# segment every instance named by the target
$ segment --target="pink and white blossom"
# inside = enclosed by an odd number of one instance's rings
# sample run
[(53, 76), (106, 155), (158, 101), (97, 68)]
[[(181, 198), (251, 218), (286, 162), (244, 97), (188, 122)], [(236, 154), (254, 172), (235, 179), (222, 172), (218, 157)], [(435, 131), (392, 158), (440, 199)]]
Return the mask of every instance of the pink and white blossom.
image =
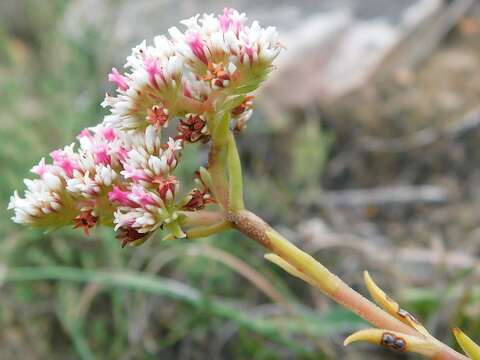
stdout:
[(101, 105), (111, 110), (99, 125), (82, 130), (77, 137), (77, 142), (50, 152), (51, 162), (43, 158), (31, 170), (38, 178), (24, 180), (26, 189), (23, 195), (15, 191), (7, 208), (14, 211), (13, 221), (49, 229), (66, 226), (83, 229), (86, 234), (99, 224), (113, 227), (123, 245), (142, 243), (157, 230), (162, 229), (175, 238), (186, 237), (183, 229), (185, 213), (196, 211), (216, 202), (204, 180), (197, 180), (196, 187), (180, 193), (181, 181), (175, 173), (184, 147), (196, 142), (205, 144), (211, 141), (212, 131), (221, 117), (231, 121), (230, 128), (236, 131), (242, 130), (252, 111), (253, 92), (267, 76), (281, 48), (274, 27), (263, 28), (255, 21), (249, 24), (244, 13), (227, 8), (220, 15), (206, 14), (195, 16), (180, 22), (186, 28), (183, 32), (175, 27), (169, 28), (169, 36), (157, 36), (150, 45), (145, 40), (132, 50), (122, 71), (113, 68), (107, 79), (115, 85), (115, 94), (107, 95)]
[(247, 93), (251, 93), (259, 86), (271, 69), (273, 60), (277, 57), (281, 49), (276, 30), (272, 27), (262, 28), (256, 20), (248, 25), (245, 14), (226, 7), (222, 15), (217, 16), (210, 14), (197, 15), (180, 22), (186, 29), (182, 31), (176, 27), (169, 28), (169, 36), (156, 36), (152, 46), (144, 41), (133, 49), (125, 64), (126, 72), (123, 76), (114, 68), (108, 78), (117, 85), (117, 96), (107, 95), (102, 105), (110, 108), (111, 114), (104, 119), (106, 123), (118, 129), (141, 131), (150, 124), (160, 127), (165, 126), (176, 117), (181, 117), (188, 113), (201, 113), (213, 105), (209, 98), (224, 99), (213, 104), (218, 111), (222, 111), (224, 106), (228, 106), (228, 96), (247, 96), (235, 89), (246, 89)]

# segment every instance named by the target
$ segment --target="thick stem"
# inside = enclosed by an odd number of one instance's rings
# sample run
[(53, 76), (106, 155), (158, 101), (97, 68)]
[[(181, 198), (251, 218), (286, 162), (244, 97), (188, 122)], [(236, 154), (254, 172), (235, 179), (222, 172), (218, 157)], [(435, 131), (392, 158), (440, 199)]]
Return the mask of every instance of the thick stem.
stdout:
[(218, 147), (212, 144), (212, 147), (209, 153), (209, 163), (208, 170), (211, 175), (213, 186), (211, 190), (214, 197), (223, 208), (227, 210), (228, 204), (228, 183), (227, 174), (224, 166), (226, 157), (226, 153), (223, 148)]
[(218, 211), (200, 210), (198, 211), (185, 211), (180, 213), (186, 217), (182, 225), (188, 227), (185, 232), (188, 239), (195, 239), (205, 237), (225, 231), (231, 228), (232, 224), (229, 222), (224, 220), (224, 214)]
[[(311, 266), (305, 267), (305, 259), (309, 262), (314, 261), (310, 256), (302, 251), (286, 240), (282, 247), (278, 246), (268, 234), (277, 234), (268, 224), (251, 212), (245, 210), (234, 214), (230, 214), (228, 219), (232, 222), (237, 229), (260, 244), (276, 254), (298, 269), (298, 270), (314, 280), (314, 284), (327, 295), (338, 303), (354, 312), (377, 327), (409, 334), (416, 335), (417, 332), (403, 323), (382, 310), (376, 305), (352, 289), (336, 276), (322, 266), (315, 269)], [(312, 272), (315, 270), (320, 270), (320, 275)]]
[(212, 137), (212, 144), (209, 152), (208, 169), (212, 179), (213, 187), (211, 190), (215, 198), (222, 207), (226, 210), (228, 207), (228, 177), (226, 165), (227, 165), (227, 142), (229, 130), (229, 116), (225, 115), (220, 118), (215, 118), (212, 114), (207, 120), (208, 127)]
[(227, 164), (229, 179), (229, 200), (228, 207), (229, 211), (236, 211), (240, 210), (244, 208), (243, 195), (243, 181), (241, 163), (236, 144), (234, 137), (230, 130), (228, 135), (227, 154)]
[[(246, 210), (227, 214), (227, 220), (231, 221), (235, 228), (292, 265), (312, 283), (333, 300), (355, 313), (376, 327), (415, 336), (423, 336), (415, 330), (386, 312), (354, 290), (309, 255), (302, 251), (276, 232), (265, 222), (254, 214)], [(442, 343), (438, 342), (438, 351), (433, 358), (438, 360), (455, 359), (468, 359)]]
[(223, 213), (216, 211), (202, 210), (197, 211), (184, 211), (179, 213), (185, 216), (186, 220), (184, 225), (189, 226), (210, 226), (215, 224), (224, 220), (224, 216)]
[(441, 348), (439, 352), (435, 354), (432, 358), (432, 360), (470, 360), (470, 358), (463, 355), (457, 352), (451, 348), (442, 343), (440, 345)]

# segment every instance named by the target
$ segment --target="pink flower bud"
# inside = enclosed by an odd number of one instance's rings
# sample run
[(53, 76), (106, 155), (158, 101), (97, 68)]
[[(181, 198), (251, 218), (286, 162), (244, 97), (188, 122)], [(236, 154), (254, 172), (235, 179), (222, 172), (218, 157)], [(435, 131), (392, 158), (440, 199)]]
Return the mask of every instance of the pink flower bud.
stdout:
[(231, 8), (224, 8), (223, 15), (218, 16), (220, 27), (223, 32), (227, 32), (228, 30), (232, 30), (236, 35), (242, 30), (243, 26), (243, 22), (245, 18), (244, 14), (240, 14), (235, 10)]
[(121, 190), (121, 188), (117, 186), (114, 186), (112, 192), (111, 190), (108, 194), (108, 199), (112, 202), (118, 203), (119, 204), (123, 206), (134, 206), (134, 204), (128, 197), (129, 193), (130, 192)]
[(93, 136), (91, 132), (88, 128), (86, 128), (82, 130), (77, 137), (77, 139), (86, 138), (91, 139), (89, 140), (93, 139)]
[(106, 145), (102, 144), (97, 147), (94, 151), (95, 160), (97, 164), (105, 165), (109, 165), (111, 162), (111, 158), (108, 154)]
[(43, 157), (37, 166), (36, 164), (34, 167), (32, 167), (31, 171), (41, 177), (47, 172), (47, 165), (45, 164), (45, 160)]
[(145, 190), (142, 186), (137, 185), (132, 187), (132, 191), (129, 196), (129, 199), (131, 199), (136, 203), (143, 207), (145, 207), (149, 205), (155, 205), (155, 199), (148, 193)]
[(103, 137), (107, 142), (111, 142), (115, 140), (117, 137), (114, 129), (109, 127), (106, 127), (101, 130), (101, 132)]
[(157, 60), (154, 58), (149, 58), (145, 60), (145, 69), (147, 72), (149, 76), (149, 80), (152, 85), (158, 88), (158, 83), (157, 85), (156, 77), (157, 75), (161, 75), (161, 70), (159, 66), (157, 64)]
[(108, 80), (115, 83), (120, 90), (125, 91), (129, 89), (129, 85), (127, 83), (128, 78), (121, 74), (120, 74), (116, 68), (112, 68), (112, 72), (108, 75)]
[(52, 158), (55, 165), (58, 166), (63, 169), (67, 177), (71, 178), (73, 175), (74, 170), (78, 169), (78, 166), (74, 160), (69, 157), (69, 154), (62, 150), (55, 150), (49, 154)]
[(178, 183), (175, 177), (174, 176), (170, 176), (169, 178), (160, 182), (159, 185), (158, 189), (160, 197), (164, 203), (173, 199), (175, 195), (176, 188)]
[(208, 62), (207, 58), (204, 51), (203, 41), (201, 39), (199, 34), (197, 33), (190, 33), (187, 37), (186, 39), (187, 43), (190, 47), (194, 55), (204, 63), (207, 64)]

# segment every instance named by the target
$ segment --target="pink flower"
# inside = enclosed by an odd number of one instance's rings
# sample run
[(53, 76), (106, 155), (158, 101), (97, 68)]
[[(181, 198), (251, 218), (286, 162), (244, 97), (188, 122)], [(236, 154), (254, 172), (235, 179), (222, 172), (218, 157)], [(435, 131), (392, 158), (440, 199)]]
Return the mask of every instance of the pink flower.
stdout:
[(200, 37), (199, 33), (191, 33), (187, 36), (186, 40), (192, 51), (194, 55), (204, 63), (207, 64), (208, 62), (204, 50), (203, 42)]
[(186, 97), (192, 98), (192, 92), (190, 88), (189, 82), (188, 81), (184, 81), (183, 84), (183, 95)]
[(221, 31), (226, 32), (231, 29), (232, 29), (237, 35), (241, 29), (242, 31), (243, 25), (239, 20), (238, 20), (234, 18), (235, 12), (238, 16), (238, 12), (231, 8), (224, 8), (224, 10), (223, 14), (218, 17), (220, 25)]
[(118, 156), (121, 161), (123, 161), (127, 158), (128, 154), (128, 150), (124, 149), (126, 148), (122, 146), (118, 149)]
[(90, 139), (90, 140), (93, 139), (93, 136), (91, 132), (88, 128), (86, 128), (82, 130), (77, 137), (77, 139), (83, 138), (84, 137)]
[(159, 191), (160, 198), (165, 202), (174, 198), (177, 186), (178, 186), (178, 182), (175, 176), (170, 176), (166, 179), (162, 179), (159, 183), (158, 191)]
[(114, 129), (112, 128), (107, 127), (102, 129), (102, 134), (104, 138), (107, 142), (111, 142), (115, 140), (117, 137)]
[(47, 170), (47, 165), (45, 164), (45, 160), (46, 159), (42, 158), (39, 163), (39, 164), (32, 167), (31, 171), (41, 177), (45, 174)]
[(124, 170), (120, 173), (127, 179), (131, 179), (134, 181), (144, 180), (148, 182), (149, 178), (143, 170), (135, 168), (134, 166), (128, 164), (124, 164)]
[(129, 87), (127, 83), (128, 78), (121, 74), (120, 74), (116, 68), (112, 68), (112, 72), (108, 75), (108, 80), (115, 83), (117, 85), (119, 89), (124, 91), (128, 90)]
[(133, 202), (128, 198), (129, 192), (127, 191), (122, 191), (118, 186), (114, 186), (112, 191), (108, 192), (108, 197), (111, 202), (116, 202), (123, 206), (134, 206)]
[(53, 160), (54, 164), (58, 166), (63, 169), (63, 170), (67, 176), (68, 177), (73, 177), (73, 171), (79, 168), (78, 167), (78, 166), (73, 159), (69, 158), (69, 157), (64, 151), (60, 150), (56, 150), (50, 153)]
[[(116, 85), (116, 96), (107, 95), (102, 105), (111, 109), (100, 125), (82, 130), (77, 137), (79, 146), (72, 144), (50, 153), (54, 163), (46, 164), (44, 158), (30, 170), (41, 177), (33, 180), (25, 179), (27, 190), (22, 198), (16, 192), (12, 197), (8, 208), (15, 210), (15, 221), (50, 228), (69, 224), (83, 228), (87, 232), (98, 223), (113, 225), (124, 245), (137, 239), (143, 240), (159, 228), (164, 228), (177, 237), (186, 237), (181, 229), (183, 217), (180, 211), (196, 211), (214, 201), (205, 184), (200, 188), (193, 189), (178, 201), (180, 182), (174, 174), (181, 157), (181, 149), (191, 143), (198, 142), (208, 143), (211, 139), (207, 122), (216, 123), (216, 114), (230, 114), (232, 118), (229, 128), (240, 132), (252, 111), (250, 93), (256, 89), (272, 68), (272, 63), (281, 49), (274, 27), (261, 28), (257, 21), (248, 26), (246, 15), (228, 7), (218, 16), (207, 14), (194, 16), (181, 22), (187, 28), (183, 32), (175, 27), (169, 29), (170, 36), (156, 36), (152, 45), (147, 46), (145, 41), (135, 48), (127, 59), (124, 73), (113, 67), (107, 79)], [(178, 127), (178, 134), (171, 128), (164, 135), (162, 127)], [(172, 136), (166, 143), (163, 135)]]
[[(245, 53), (248, 57), (250, 63), (253, 63), (254, 57), (253, 59), (254, 53), (253, 49), (251, 45), (245, 45), (244, 49)], [(244, 56), (240, 59), (244, 61), (245, 61), (245, 57)]]
[(156, 77), (157, 75), (161, 75), (161, 70), (159, 66), (157, 64), (157, 60), (154, 58), (149, 58), (145, 60), (145, 69), (149, 75), (149, 80), (152, 84), (153, 86), (158, 87), (157, 80), (156, 82)]
[(64, 157), (63, 152), (62, 150), (58, 150), (58, 149), (51, 152), (50, 155), (54, 162), (60, 162), (63, 158)]
[(148, 205), (152, 205), (156, 204), (154, 198), (145, 191), (144, 187), (137, 185), (132, 186), (132, 191), (129, 197), (131, 199), (140, 205), (140, 206), (145, 207)]
[(105, 145), (101, 144), (96, 148), (94, 152), (96, 164), (107, 165), (111, 164), (111, 158), (108, 154), (107, 152), (107, 148)]

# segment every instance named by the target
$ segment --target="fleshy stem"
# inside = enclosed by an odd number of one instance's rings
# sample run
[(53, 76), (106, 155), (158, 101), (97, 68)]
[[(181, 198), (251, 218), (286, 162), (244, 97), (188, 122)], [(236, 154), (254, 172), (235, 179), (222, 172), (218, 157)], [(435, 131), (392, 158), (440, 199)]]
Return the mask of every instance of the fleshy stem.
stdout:
[[(326, 295), (339, 304), (355, 313), (378, 328), (397, 332), (412, 336), (423, 337), (421, 333), (391, 315), (354, 290), (311, 256), (301, 250), (286, 239), (259, 217), (243, 207), (243, 185), (241, 165), (234, 137), (228, 127), (228, 117), (224, 117), (218, 121), (212, 134), (212, 146), (209, 161), (209, 168), (213, 182), (215, 194), (222, 195), (224, 218), (230, 225), (272, 252), (267, 258), (283, 268), (287, 271), (321, 290)], [(439, 360), (456, 359), (469, 359), (437, 340), (433, 340), (436, 349), (430, 358)], [(223, 224), (214, 230), (222, 231), (227, 225)]]
[(235, 139), (231, 131), (229, 131), (228, 142), (227, 155), (228, 163), (229, 185), (229, 203), (228, 208), (230, 212), (238, 211), (244, 209), (243, 194), (243, 183), (241, 163), (237, 149)]
[(228, 144), (230, 116), (229, 115), (217, 116), (209, 114), (207, 121), (208, 127), (211, 133), (212, 139), (212, 145), (209, 153), (208, 170), (211, 176), (213, 188), (211, 190), (214, 196), (225, 211), (228, 207), (228, 182), (226, 165), (227, 161), (227, 148)]
[[(378, 328), (420, 337), (424, 337), (419, 332), (389, 314), (350, 287), (344, 282), (312, 257), (298, 248), (274, 230), (259, 217), (247, 210), (242, 210), (228, 214), (228, 219), (233, 223), (235, 228), (271, 251), (288, 264), (294, 268), (292, 274), (297, 276), (319, 289), (326, 295), (339, 304), (355, 313)], [(437, 340), (435, 344), (438, 350), (432, 358), (438, 360), (445, 359), (469, 359)]]

